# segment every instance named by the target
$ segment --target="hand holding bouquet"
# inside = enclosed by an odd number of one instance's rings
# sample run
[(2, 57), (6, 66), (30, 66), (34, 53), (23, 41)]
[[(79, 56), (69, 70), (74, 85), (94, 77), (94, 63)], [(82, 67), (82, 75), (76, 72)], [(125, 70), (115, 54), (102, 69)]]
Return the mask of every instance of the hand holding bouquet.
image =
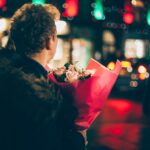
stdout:
[(54, 75), (57, 81), (62, 82), (70, 83), (70, 84), (76, 81), (80, 80), (84, 80), (89, 78), (94, 74), (94, 70), (86, 70), (75, 65), (69, 64), (65, 64), (64, 66), (53, 71), (53, 75)]
[(65, 66), (57, 69), (53, 71), (49, 74), (49, 79), (56, 84), (62, 88), (62, 90), (67, 90), (69, 94), (71, 92), (74, 103), (79, 113), (78, 117), (76, 119), (75, 123), (76, 127), (80, 130), (84, 130), (89, 128), (92, 123), (102, 110), (102, 108), (112, 88), (118, 76), (121, 69), (121, 64), (118, 60), (115, 67), (116, 68), (112, 71), (111, 71), (107, 68), (93, 59), (90, 59), (90, 60), (86, 68), (87, 69), (82, 69), (73, 65), (66, 64)]

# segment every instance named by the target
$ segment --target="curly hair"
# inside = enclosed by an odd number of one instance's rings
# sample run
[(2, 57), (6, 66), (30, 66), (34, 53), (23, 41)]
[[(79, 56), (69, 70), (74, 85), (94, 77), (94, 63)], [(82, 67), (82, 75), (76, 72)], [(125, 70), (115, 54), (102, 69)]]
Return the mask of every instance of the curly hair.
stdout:
[(60, 14), (57, 8), (54, 6), (50, 4), (42, 5), (26, 4), (16, 11), (14, 15), (11, 19), (12, 23), (11, 21), (10, 37), (14, 44), (16, 48), (16, 51), (21, 54), (30, 55), (41, 52), (42, 49), (46, 47), (47, 41), (49, 40), (50, 36), (56, 34), (56, 31), (55, 20), (60, 18)]

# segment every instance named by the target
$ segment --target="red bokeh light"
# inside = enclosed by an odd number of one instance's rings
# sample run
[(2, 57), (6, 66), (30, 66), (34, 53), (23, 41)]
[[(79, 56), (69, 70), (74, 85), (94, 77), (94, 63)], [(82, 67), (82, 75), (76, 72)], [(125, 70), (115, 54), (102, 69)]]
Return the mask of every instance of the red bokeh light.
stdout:
[(123, 21), (127, 24), (132, 24), (134, 20), (134, 15), (131, 13), (124, 13), (123, 17)]
[(0, 8), (4, 7), (6, 3), (6, 0), (0, 0)]
[(66, 5), (65, 3), (66, 7), (65, 12), (64, 11), (63, 16), (68, 17), (75, 17), (78, 13), (78, 0), (66, 0)]
[(104, 146), (114, 150), (121, 150), (125, 148), (127, 150), (136, 150), (140, 147), (137, 143), (141, 140), (141, 129), (143, 128), (143, 124), (141, 124), (141, 119), (143, 118), (142, 111), (142, 107), (141, 103), (134, 102), (130, 100), (126, 99), (109, 99), (106, 104), (100, 117), (101, 117), (101, 125), (99, 125), (99, 120), (97, 120), (97, 126), (93, 126), (99, 129), (97, 131), (94, 145), (95, 144)]
[(133, 12), (133, 7), (129, 4), (128, 3), (124, 5), (125, 11), (128, 12)]

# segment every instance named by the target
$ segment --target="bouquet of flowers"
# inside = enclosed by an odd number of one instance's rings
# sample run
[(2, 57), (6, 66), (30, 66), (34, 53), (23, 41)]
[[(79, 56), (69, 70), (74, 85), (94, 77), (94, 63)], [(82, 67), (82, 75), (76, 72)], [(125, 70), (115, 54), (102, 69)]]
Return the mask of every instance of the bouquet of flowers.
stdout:
[(102, 110), (104, 104), (119, 74), (121, 69), (121, 65), (120, 61), (117, 61), (116, 64), (115, 68), (112, 72), (107, 68), (93, 59), (90, 59), (90, 60), (86, 68), (87, 69), (83, 69), (78, 67), (74, 65), (68, 64), (62, 67), (52, 71), (49, 75), (49, 80), (50, 80), (62, 88), (62, 90), (65, 90), (72, 94), (74, 102), (74, 104), (76, 107), (79, 113), (78, 117), (76, 118), (75, 123), (76, 127), (80, 130), (84, 130), (89, 128), (92, 123)]

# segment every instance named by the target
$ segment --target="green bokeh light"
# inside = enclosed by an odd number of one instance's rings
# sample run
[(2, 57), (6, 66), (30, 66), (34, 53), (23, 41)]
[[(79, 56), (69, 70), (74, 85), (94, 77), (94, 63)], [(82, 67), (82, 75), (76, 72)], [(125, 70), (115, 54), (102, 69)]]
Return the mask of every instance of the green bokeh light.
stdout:
[(32, 3), (35, 4), (45, 4), (45, 0), (32, 0)]
[(147, 18), (147, 23), (150, 27), (150, 8), (148, 9)]
[(104, 14), (103, 5), (101, 1), (102, 0), (96, 0), (95, 4), (94, 13), (95, 14), (93, 14), (96, 20), (103, 20), (104, 18)]

